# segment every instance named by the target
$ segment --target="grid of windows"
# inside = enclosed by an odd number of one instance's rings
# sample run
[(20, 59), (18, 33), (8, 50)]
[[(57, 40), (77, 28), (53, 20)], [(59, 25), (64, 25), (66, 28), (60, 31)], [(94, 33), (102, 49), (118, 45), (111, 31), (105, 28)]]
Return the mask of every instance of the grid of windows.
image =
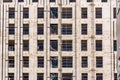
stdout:
[(38, 60), (37, 63), (38, 67), (40, 68), (44, 67), (44, 57), (38, 57), (37, 60)]
[(72, 59), (72, 57), (62, 57), (62, 67), (65, 68), (71, 68), (73, 64)]
[(62, 40), (62, 51), (72, 51), (72, 40)]
[(62, 18), (72, 18), (72, 8), (62, 8)]

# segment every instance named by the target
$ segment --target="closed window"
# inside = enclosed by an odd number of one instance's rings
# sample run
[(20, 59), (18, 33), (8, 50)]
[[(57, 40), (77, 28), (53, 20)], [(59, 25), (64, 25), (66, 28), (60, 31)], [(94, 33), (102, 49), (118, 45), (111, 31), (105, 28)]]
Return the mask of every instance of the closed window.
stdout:
[(50, 18), (56, 19), (57, 17), (58, 19), (58, 8), (54, 7), (55, 8), (50, 8)]
[(38, 0), (32, 0), (32, 2), (38, 2)]
[(50, 2), (55, 2), (57, 0), (50, 0)]
[(3, 2), (12, 2), (12, 0), (3, 0)]
[(14, 35), (15, 33), (15, 25), (13, 24), (9, 24), (9, 35)]
[(29, 67), (29, 57), (23, 57), (23, 67)]
[(44, 41), (42, 40), (37, 40), (37, 50), (39, 51), (43, 51), (44, 49)]
[(117, 73), (114, 73), (114, 80), (118, 80), (117, 77)]
[(37, 27), (37, 34), (39, 35), (43, 35), (44, 33), (44, 25), (42, 24), (38, 24)]
[(58, 51), (58, 41), (56, 40), (50, 40), (50, 51)]
[(72, 40), (62, 40), (62, 51), (72, 51)]
[(29, 18), (29, 8), (23, 8), (23, 18)]
[(8, 64), (9, 68), (13, 68), (14, 66), (14, 57), (8, 57)]
[(8, 73), (8, 80), (14, 80), (14, 73)]
[(101, 73), (96, 73), (96, 80), (103, 80), (103, 74)]
[(116, 51), (117, 51), (117, 40), (114, 40), (113, 43), (113, 50)]
[(102, 40), (96, 40), (96, 51), (102, 51)]
[(37, 73), (37, 80), (44, 80), (44, 74), (42, 73)]
[(50, 34), (55, 35), (59, 34), (58, 33), (58, 24), (50, 24)]
[(73, 80), (73, 74), (71, 73), (62, 73), (62, 80)]
[(87, 2), (93, 2), (93, 0), (87, 0)]
[(29, 33), (29, 24), (23, 24), (23, 35), (28, 35)]
[(38, 8), (37, 11), (37, 18), (44, 18), (44, 8)]
[(29, 74), (27, 73), (23, 73), (23, 80), (29, 80)]
[(81, 18), (87, 18), (87, 8), (82, 8), (81, 11)]
[(69, 0), (69, 2), (76, 2), (76, 0)]
[(9, 40), (8, 43), (8, 51), (14, 51), (15, 49), (15, 41), (13, 40)]
[(82, 68), (84, 68), (88, 67), (88, 58), (86, 57), (82, 57), (82, 61), (81, 59), (82, 63)]
[(82, 73), (81, 76), (82, 76), (82, 80), (88, 80), (88, 73)]
[(96, 35), (102, 35), (102, 24), (96, 24)]
[(107, 2), (107, 0), (101, 0), (101, 2)]
[(83, 35), (87, 35), (87, 24), (82, 24), (81, 27), (81, 34)]
[(62, 67), (65, 68), (71, 68), (73, 66), (72, 57), (62, 57)]
[(29, 40), (23, 40), (23, 51), (29, 51)]
[(50, 80), (58, 80), (58, 73), (51, 73), (50, 76)]
[(18, 2), (24, 2), (24, 0), (18, 0)]
[(62, 29), (61, 33), (64, 35), (71, 35), (72, 33), (72, 24), (62, 24)]
[(87, 51), (87, 40), (81, 40), (81, 51)]
[(116, 13), (116, 8), (113, 8), (113, 18), (116, 18), (117, 14)]
[(102, 18), (102, 8), (97, 8), (95, 9), (96, 13), (96, 18)]
[(15, 8), (9, 8), (9, 18), (15, 18)]
[(37, 64), (39, 68), (40, 66), (41, 68), (44, 67), (44, 57), (39, 57), (37, 58), (38, 62)]
[(98, 68), (103, 67), (103, 58), (101, 57), (96, 57), (96, 67)]
[(72, 18), (72, 8), (62, 8), (62, 18)]
[(51, 67), (53, 68), (57, 68), (58, 66), (58, 57), (50, 57)]

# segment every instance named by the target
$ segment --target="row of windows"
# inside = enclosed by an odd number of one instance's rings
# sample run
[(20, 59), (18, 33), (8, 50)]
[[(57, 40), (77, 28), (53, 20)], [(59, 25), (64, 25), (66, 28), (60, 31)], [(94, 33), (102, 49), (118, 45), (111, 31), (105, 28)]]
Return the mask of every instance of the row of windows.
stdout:
[[(64, 35), (72, 35), (73, 33), (72, 24), (62, 24), (61, 30), (61, 34)], [(54, 35), (58, 35), (58, 24), (50, 24), (50, 34)], [(86, 24), (81, 24), (81, 35), (87, 35), (88, 33), (88, 25)], [(37, 27), (37, 31), (36, 31), (38, 35), (43, 35), (44, 33), (44, 24), (38, 24)], [(103, 29), (102, 24), (96, 24), (96, 35), (102, 35), (103, 33)], [(14, 35), (15, 33), (15, 25), (13, 24), (9, 24), (8, 31), (9, 35)], [(29, 24), (23, 24), (22, 31), (23, 29), (23, 35), (29, 35)]]
[[(73, 74), (71, 73), (62, 73), (62, 80), (73, 80)], [(50, 80), (58, 80), (58, 73), (50, 73)], [(104, 80), (103, 77), (103, 73), (96, 73), (96, 79), (94, 80)], [(88, 73), (81, 73), (81, 80), (88, 80), (89, 78), (88, 77)], [(37, 73), (37, 80), (44, 80), (44, 73)], [(29, 80), (29, 73), (23, 73), (23, 77), (22, 75), (23, 79), (21, 80)], [(9, 80), (14, 80), (14, 73), (8, 73), (8, 76)], [(114, 80), (117, 80), (117, 73), (114, 73)]]
[[(12, 2), (12, 0), (3, 0), (3, 2)], [(38, 2), (40, 0), (32, 0), (32, 2)], [(49, 2), (56, 2), (56, 0), (49, 0)], [(76, 2), (76, 0), (69, 0), (69, 2)], [(18, 0), (18, 2), (24, 2), (24, 0)], [(87, 2), (93, 2), (93, 0), (87, 0)], [(101, 0), (101, 2), (107, 2), (107, 0)]]
[[(72, 40), (62, 40), (61, 49), (63, 51), (72, 51), (73, 49)], [(58, 51), (58, 40), (50, 40), (50, 51)], [(95, 44), (96, 51), (102, 51), (103, 47), (103, 45), (102, 40), (97, 40), (96, 39)], [(37, 40), (37, 51), (44, 51), (44, 40)], [(81, 51), (87, 51), (88, 49), (88, 41), (86, 40), (81, 40)], [(13, 40), (9, 40), (8, 43), (8, 51), (14, 51), (15, 49), (15, 41)], [(23, 40), (23, 51), (29, 51), (29, 40)], [(113, 47), (114, 51), (117, 51), (117, 42), (115, 39), (113, 42)]]
[[(69, 19), (72, 18), (72, 8), (62, 8), (62, 14), (61, 15), (63, 19), (65, 18)], [(53, 7), (51, 8), (50, 9), (50, 18), (57, 19), (58, 17), (58, 12), (59, 14), (58, 9), (57, 7)], [(81, 8), (81, 18), (83, 19), (87, 19), (88, 17), (88, 10), (85, 6), (84, 8)], [(95, 18), (102, 18), (102, 14), (103, 16), (102, 12), (102, 8), (95, 8)], [(44, 18), (44, 8), (38, 8), (37, 11), (37, 18)], [(9, 13), (8, 17), (11, 18), (15, 18), (15, 8), (9, 8)], [(29, 18), (29, 8), (23, 8), (23, 18)], [(113, 18), (116, 18), (116, 8), (113, 8)]]

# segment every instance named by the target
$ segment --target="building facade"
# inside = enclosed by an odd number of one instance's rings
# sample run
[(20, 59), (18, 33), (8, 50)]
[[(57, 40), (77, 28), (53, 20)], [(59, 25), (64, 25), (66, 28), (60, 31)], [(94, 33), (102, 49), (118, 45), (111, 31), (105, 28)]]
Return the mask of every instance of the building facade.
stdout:
[(0, 0), (0, 60), (0, 80), (117, 80), (116, 65), (115, 67), (116, 62), (115, 58), (116, 58), (117, 43), (116, 38), (116, 0)]

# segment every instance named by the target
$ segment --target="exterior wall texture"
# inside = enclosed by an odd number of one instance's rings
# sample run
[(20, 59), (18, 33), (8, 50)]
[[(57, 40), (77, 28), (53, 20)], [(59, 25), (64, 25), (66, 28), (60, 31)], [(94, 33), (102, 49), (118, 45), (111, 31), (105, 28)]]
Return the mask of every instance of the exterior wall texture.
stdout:
[[(48, 0), (38, 0), (38, 2), (32, 2), (32, 0), (24, 0), (24, 2), (19, 2), (16, 0), (12, 0), (12, 2), (3, 2), (3, 0), (0, 0), (0, 80), (11, 80), (9, 74), (10, 73), (14, 73), (14, 80), (25, 80), (23, 76), (23, 73), (28, 73), (29, 75), (29, 80), (40, 80), (42, 79), (37, 79), (37, 73), (42, 73), (44, 76), (44, 80), (52, 80), (50, 74), (53, 73), (57, 73), (58, 75), (58, 80), (85, 80), (83, 79), (82, 78), (82, 73), (87, 73), (87, 76), (88, 80), (99, 80), (95, 74), (102, 74), (104, 78), (100, 79), (101, 80), (115, 80), (113, 75), (117, 72), (115, 64), (116, 64), (116, 51), (113, 50), (114, 46), (114, 40), (116, 40), (116, 18), (113, 18), (113, 10), (116, 6), (116, 0), (109, 0), (106, 2), (100, 2), (103, 0), (95, 0), (92, 2), (87, 2), (87, 0), (76, 0), (76, 2), (71, 2), (68, 0), (56, 0), (56, 2), (51, 2)], [(61, 32), (62, 24), (72, 24), (72, 34), (70, 35), (63, 35)], [(72, 41), (72, 51), (62, 51), (61, 46), (62, 46), (62, 42), (63, 40), (67, 40)], [(68, 18), (62, 18), (62, 8), (72, 8), (72, 18), (66, 19)], [(72, 57), (72, 67), (62, 67), (62, 57)], [(54, 7), (58, 8), (58, 18), (54, 19), (50, 18), (50, 8), (51, 8)], [(52, 35), (50, 31), (50, 24), (58, 24), (58, 34), (56, 35)], [(57, 40), (58, 42), (58, 50), (56, 51), (50, 51), (51, 47), (50, 44), (50, 40)], [(52, 68), (51, 65), (51, 58), (49, 57), (58, 57), (58, 67), (56, 68)], [(37, 25), (40, 24), (44, 24), (44, 34), (42, 35), (38, 35), (37, 32)], [(43, 40), (44, 42), (44, 50), (42, 51), (38, 51), (37, 42), (37, 40)], [(37, 18), (37, 8), (44, 8), (44, 18)], [(44, 59), (44, 67), (40, 68), (37, 67), (38, 62), (37, 61), (37, 57), (43, 57)], [(102, 8), (102, 18), (95, 18), (96, 14), (95, 12), (96, 8)], [(29, 24), (29, 34), (27, 35), (23, 35), (23, 24)], [(102, 24), (102, 34), (100, 35), (96, 35), (96, 24)], [(87, 35), (82, 35), (81, 32), (81, 24), (87, 24)], [(81, 47), (81, 40), (87, 40), (87, 50), (82, 52)], [(96, 61), (96, 57), (102, 57), (103, 61), (102, 62), (103, 66), (100, 68), (96, 67), (97, 62)], [(87, 57), (88, 59), (88, 64), (87, 68), (85, 68), (81, 67), (82, 63), (82, 57)], [(12, 19), (8, 17), (9, 13), (9, 8), (15, 8), (15, 18), (12, 18)], [(81, 8), (87, 8), (87, 18), (85, 19), (81, 18)], [(96, 40), (101, 40), (102, 42), (102, 50), (98, 51), (96, 51)], [(15, 34), (13, 35), (9, 35), (9, 24), (14, 24), (15, 26), (14, 25)], [(23, 57), (29, 57), (29, 67), (23, 67)], [(27, 40), (29, 43), (29, 50), (25, 51), (23, 49), (23, 40)], [(10, 51), (8, 50), (9, 46), (9, 42), (10, 40), (14, 40), (14, 51)], [(29, 18), (23, 18), (23, 16), (24, 8), (30, 9), (29, 10)], [(9, 57), (14, 57), (14, 67), (12, 68), (9, 67)], [(66, 73), (72, 74), (72, 79), (63, 79), (63, 73), (68, 74)]]

